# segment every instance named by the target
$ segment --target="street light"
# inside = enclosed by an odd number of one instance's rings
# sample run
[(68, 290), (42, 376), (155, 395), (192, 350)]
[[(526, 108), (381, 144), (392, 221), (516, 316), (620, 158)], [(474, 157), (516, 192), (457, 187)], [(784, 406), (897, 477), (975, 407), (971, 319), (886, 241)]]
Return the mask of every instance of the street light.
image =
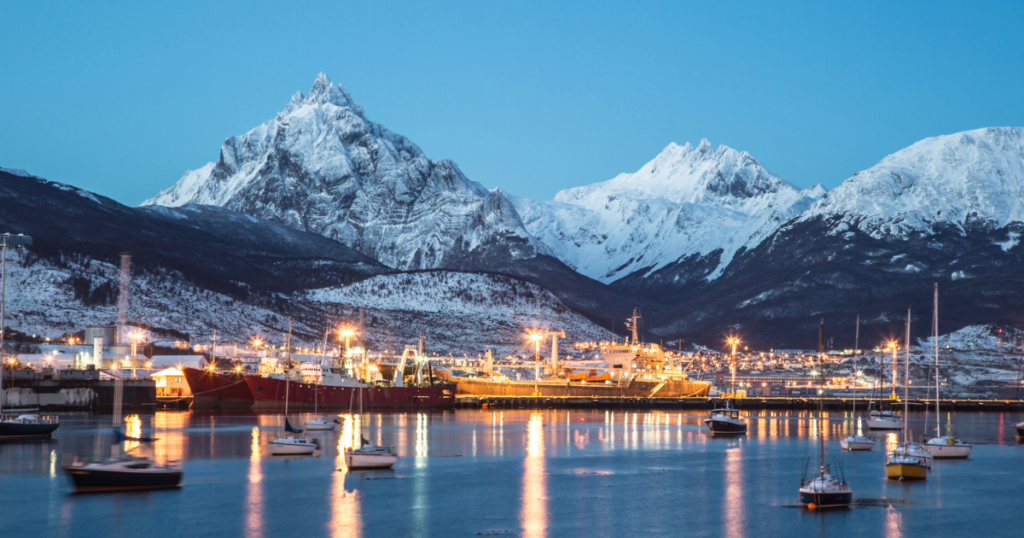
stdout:
[(136, 331), (129, 334), (132, 341), (132, 379), (136, 379), (136, 371), (137, 349), (137, 344), (139, 339), (143, 336), (141, 332)]
[(727, 342), (731, 347), (731, 363), (732, 385), (732, 394), (735, 398), (735, 384), (736, 364), (736, 360), (735, 356), (736, 352), (736, 348), (740, 341), (737, 337), (728, 337)]
[(532, 332), (529, 336), (530, 340), (534, 341), (536, 349), (535, 360), (535, 395), (539, 395), (539, 347), (540, 343), (543, 338), (541, 334), (536, 332)]
[(898, 345), (896, 341), (889, 341), (887, 347), (892, 350), (893, 360), (893, 366), (892, 389), (891, 400), (896, 400), (896, 390), (897, 368), (897, 355)]

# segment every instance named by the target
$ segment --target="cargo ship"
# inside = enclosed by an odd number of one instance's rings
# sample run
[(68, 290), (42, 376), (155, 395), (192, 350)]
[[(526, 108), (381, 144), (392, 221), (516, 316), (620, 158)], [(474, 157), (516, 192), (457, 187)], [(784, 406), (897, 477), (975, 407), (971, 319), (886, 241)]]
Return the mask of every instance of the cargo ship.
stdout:
[(250, 409), (254, 403), (254, 399), (249, 387), (246, 383), (243, 374), (232, 372), (219, 372), (206, 369), (182, 368), (183, 375), (186, 379), (193, 396), (191, 409)]
[[(548, 374), (535, 380), (512, 380), (494, 372), (493, 360), (488, 350), (484, 368), (473, 377), (446, 377), (456, 383), (458, 395), (493, 396), (593, 397), (650, 398), (654, 397), (677, 398), (707, 398), (713, 383), (687, 379), (684, 373), (673, 369), (666, 364), (664, 351), (659, 344), (641, 344), (638, 335), (639, 312), (634, 311), (634, 315), (625, 322), (633, 337), (621, 345), (605, 345), (600, 347), (602, 361), (565, 361), (558, 359), (557, 340), (553, 340), (551, 361), (544, 369)], [(575, 373), (578, 369), (586, 370), (587, 374)]]
[(279, 368), (272, 366), (270, 360), (261, 364), (262, 375), (244, 377), (253, 399), (255, 410), (284, 410), (287, 397), (289, 409), (310, 410), (348, 411), (362, 409), (415, 409), (419, 408), (442, 409), (455, 407), (455, 384), (433, 382), (431, 374), (424, 380), (422, 364), (416, 378), (420, 381), (407, 383), (403, 374), (409, 358), (419, 356), (414, 346), (407, 346), (401, 362), (394, 370), (394, 380), (383, 379), (376, 364), (350, 357), (348, 367), (344, 367), (333, 360), (317, 363), (286, 364)]

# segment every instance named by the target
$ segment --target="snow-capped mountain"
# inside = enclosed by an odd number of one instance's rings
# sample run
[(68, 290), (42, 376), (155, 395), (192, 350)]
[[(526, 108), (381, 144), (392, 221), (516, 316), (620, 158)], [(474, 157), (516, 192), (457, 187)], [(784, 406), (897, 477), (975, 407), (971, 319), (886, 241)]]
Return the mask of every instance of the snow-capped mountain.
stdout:
[(722, 145), (715, 149), (705, 138), (698, 146), (669, 144), (659, 155), (634, 173), (620, 175), (608, 181), (561, 191), (548, 203), (514, 197), (513, 202), (529, 232), (549, 246), (561, 260), (581, 273), (609, 284), (626, 276), (645, 277), (671, 265), (682, 266), (686, 274), (673, 274), (670, 280), (688, 282), (702, 278), (712, 280), (720, 275), (739, 251), (754, 247), (786, 221), (800, 213), (825, 193), (819, 185), (802, 191), (771, 172), (748, 154)]
[(27, 250), (7, 252), (6, 326), (16, 330), (55, 338), (91, 326), (108, 326), (116, 321), (119, 281), (118, 256), (125, 247), (133, 253), (128, 322), (149, 328), (154, 335), (189, 335), (194, 343), (208, 343), (216, 329), (222, 341), (248, 342), (254, 334), (279, 343), (292, 317), (297, 343), (319, 343), (327, 327), (358, 320), (363, 309), (365, 341), (376, 350), (398, 349), (425, 334), (432, 350), (475, 355), (490, 347), (498, 354), (515, 353), (524, 343), (524, 331), (531, 326), (565, 329), (570, 338), (589, 341), (608, 339), (607, 331), (570, 308), (544, 287), (508, 276), (437, 271), (383, 274), (388, 268), (334, 240), (216, 206), (148, 207), (131, 208), (79, 188), (0, 170), (0, 229), (32, 235), (35, 244)]
[(748, 336), (780, 346), (812, 346), (816, 338), (816, 324), (823, 317), (846, 347), (852, 345), (853, 321), (858, 314), (870, 329), (862, 328), (861, 335), (898, 335), (908, 306), (912, 307), (914, 334), (928, 334), (933, 284), (938, 282), (942, 304), (950, 305), (939, 315), (943, 333), (971, 325), (996, 324), (1012, 325), (1024, 322), (1019, 305), (1024, 303), (1024, 248), (1018, 242), (1024, 235), (1024, 128), (988, 128), (927, 139), (896, 152), (866, 171), (857, 173), (738, 259), (727, 273), (672, 312), (666, 312), (656, 329), (666, 333), (746, 332)]
[(333, 83), (321, 72), (307, 96), (298, 91), (287, 106), (277, 116), (245, 134), (228, 138), (221, 147), (219, 159), (186, 174), (175, 184), (142, 205), (180, 206), (187, 204), (216, 205), (337, 240), (390, 267), (403, 270), (461, 266), (467, 258), (497, 258), (501, 261), (533, 258), (543, 247), (529, 236), (511, 204), (500, 190), (490, 191), (465, 177), (453, 161), (429, 159), (413, 142), (368, 119), (343, 86)]
[(907, 238), (914, 234), (933, 234), (940, 226), (951, 226), (961, 230), (974, 227), (1001, 228), (1012, 222), (1024, 222), (1024, 128), (986, 128), (925, 139), (886, 157), (870, 169), (857, 173), (822, 198), (800, 217), (801, 223), (825, 217), (834, 221), (833, 231), (842, 232), (853, 227), (879, 238), (885, 236)]

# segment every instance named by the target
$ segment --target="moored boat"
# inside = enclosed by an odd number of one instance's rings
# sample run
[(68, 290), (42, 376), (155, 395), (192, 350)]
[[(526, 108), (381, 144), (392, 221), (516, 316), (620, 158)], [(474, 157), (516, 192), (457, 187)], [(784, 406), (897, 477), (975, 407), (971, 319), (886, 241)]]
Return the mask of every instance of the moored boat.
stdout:
[(819, 476), (802, 485), (799, 491), (799, 495), (801, 504), (811, 509), (846, 508), (852, 503), (852, 490), (846, 483), (823, 471)]
[(24, 414), (11, 419), (4, 419), (0, 418), (0, 440), (16, 439), (49, 438), (59, 427), (59, 421), (55, 418), (42, 419), (39, 415), (31, 414)]
[(393, 446), (389, 447), (370, 445), (367, 444), (357, 449), (350, 449), (345, 452), (345, 459), (346, 465), (349, 470), (389, 469), (397, 462), (398, 456)]
[(313, 454), (319, 446), (315, 439), (309, 439), (299, 436), (290, 436), (276, 439), (267, 443), (272, 455), (306, 455)]
[(922, 480), (926, 479), (928, 470), (924, 458), (917, 456), (910, 455), (901, 451), (887, 453), (885, 464), (885, 470), (887, 479), (904, 480)]
[(89, 463), (74, 460), (62, 466), (77, 492), (98, 492), (173, 488), (180, 485), (183, 475), (182, 471), (170, 464), (162, 466), (145, 457), (124, 456), (120, 458)]
[(935, 400), (936, 420), (935, 437), (931, 438), (924, 443), (923, 447), (933, 458), (954, 459), (963, 459), (969, 457), (973, 449), (973, 445), (966, 443), (952, 436), (941, 436), (939, 350), (938, 337), (938, 282), (934, 286), (933, 339), (935, 362)]
[(872, 451), (875, 445), (875, 440), (859, 435), (853, 435), (845, 438), (840, 441), (841, 449), (849, 451)]
[(739, 418), (739, 410), (728, 406), (726, 408), (714, 409), (704, 421), (709, 430), (712, 435), (742, 435), (747, 433), (747, 423)]

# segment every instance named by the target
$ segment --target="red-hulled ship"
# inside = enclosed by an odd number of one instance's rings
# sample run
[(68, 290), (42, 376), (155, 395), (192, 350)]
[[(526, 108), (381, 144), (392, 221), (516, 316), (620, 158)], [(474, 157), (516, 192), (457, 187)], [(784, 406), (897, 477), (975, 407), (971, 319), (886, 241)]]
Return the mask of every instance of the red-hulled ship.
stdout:
[(219, 373), (204, 369), (182, 368), (183, 374), (186, 379), (193, 394), (192, 409), (248, 409), (253, 406), (254, 400), (252, 393), (242, 374), (230, 372)]
[(350, 410), (362, 408), (367, 409), (438, 408), (452, 408), (455, 402), (455, 388), (453, 384), (444, 383), (431, 386), (379, 386), (371, 384), (360, 386), (354, 383), (347, 383), (337, 385), (289, 381), (287, 389), (284, 377), (273, 377), (245, 376), (245, 380), (254, 400), (254, 409), (261, 410), (285, 409), (286, 391), (290, 409)]

